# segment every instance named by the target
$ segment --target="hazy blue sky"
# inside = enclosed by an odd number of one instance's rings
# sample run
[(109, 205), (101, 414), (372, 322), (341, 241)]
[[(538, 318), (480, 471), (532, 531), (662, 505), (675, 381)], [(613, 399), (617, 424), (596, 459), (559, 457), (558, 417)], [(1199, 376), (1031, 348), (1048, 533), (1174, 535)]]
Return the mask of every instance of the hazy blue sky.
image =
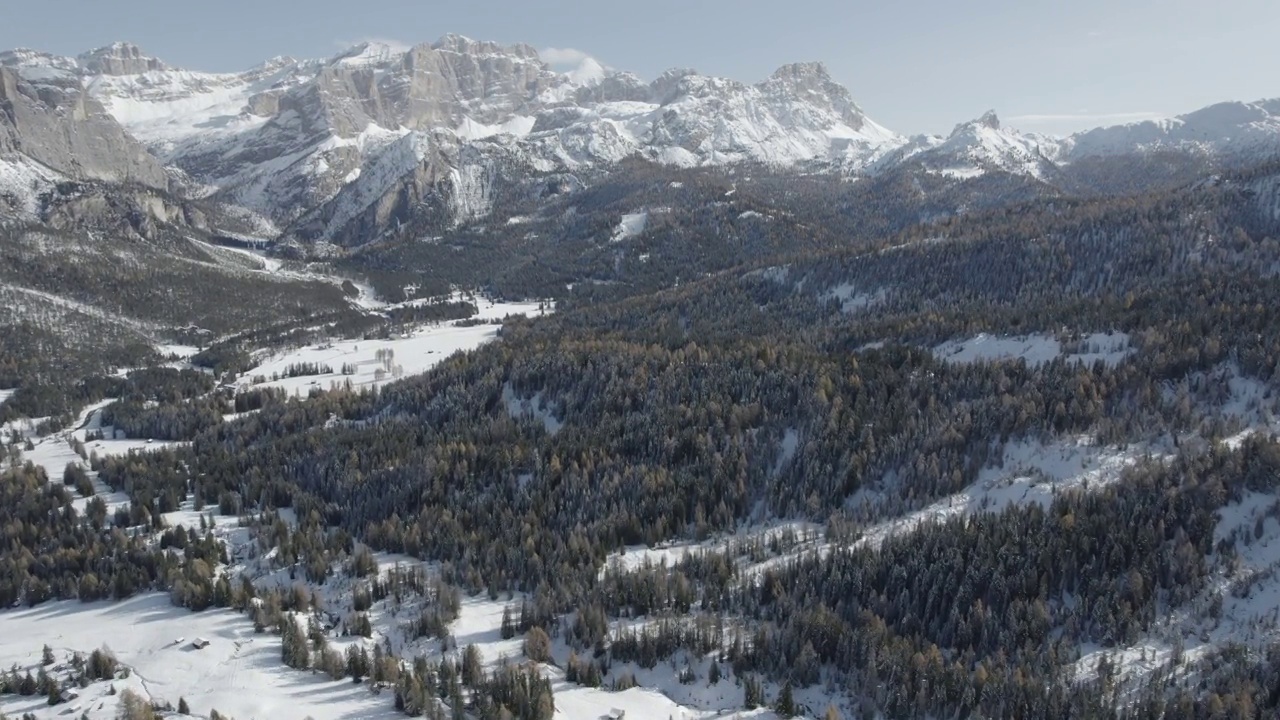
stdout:
[(875, 120), (899, 133), (946, 133), (956, 123), (995, 108), (1006, 123), (1027, 130), (1057, 132), (1191, 110), (1216, 101), (1280, 96), (1279, 2), (1275, 0), (964, 0), (893, 1), (805, 0), (727, 2), (719, 0), (577, 1), (347, 0), (5, 0), (0, 22), (0, 48), (23, 46), (70, 55), (117, 40), (130, 40), (171, 64), (200, 70), (239, 70), (275, 55), (323, 57), (362, 39), (387, 39), (412, 44), (455, 32), (477, 38), (581, 51), (604, 63), (650, 78), (675, 65), (754, 83), (787, 61), (822, 60)]

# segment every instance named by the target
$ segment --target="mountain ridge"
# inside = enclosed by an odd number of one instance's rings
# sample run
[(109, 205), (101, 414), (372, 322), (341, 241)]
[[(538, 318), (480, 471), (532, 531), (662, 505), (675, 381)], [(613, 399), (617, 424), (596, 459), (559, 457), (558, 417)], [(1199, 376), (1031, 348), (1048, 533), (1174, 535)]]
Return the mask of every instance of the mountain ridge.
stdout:
[[(1003, 127), (994, 111), (958, 125), (947, 135), (902, 135), (876, 123), (820, 62), (786, 63), (756, 84), (674, 68), (651, 81), (586, 60), (567, 72), (555, 71), (530, 44), (505, 45), (448, 33), (433, 42), (403, 48), (363, 42), (326, 59), (273, 58), (239, 73), (207, 73), (175, 68), (130, 43), (115, 43), (71, 58), (23, 49), (0, 52), (0, 64), (31, 88), (27, 94), (77, 91), (115, 121), (123, 134), (143, 144), (188, 195), (222, 203), (251, 218), (260, 235), (305, 241), (341, 239), (340, 245), (358, 245), (380, 238), (392, 213), (384, 210), (354, 226), (315, 228), (316, 220), (352, 222), (371, 207), (431, 206), (431, 226), (447, 227), (485, 216), (491, 203), (463, 178), (489, 177), (484, 187), (559, 173), (604, 173), (628, 157), (679, 168), (756, 164), (857, 177), (904, 171), (937, 174), (959, 183), (994, 171), (1045, 183), (1075, 162), (1171, 150), (1205, 163), (1280, 155), (1280, 101), (1226, 102), (1163, 120), (1094, 129), (1062, 138)], [(407, 145), (431, 150), (383, 158), (410, 134)], [(160, 181), (151, 170), (141, 175), (153, 183)]]

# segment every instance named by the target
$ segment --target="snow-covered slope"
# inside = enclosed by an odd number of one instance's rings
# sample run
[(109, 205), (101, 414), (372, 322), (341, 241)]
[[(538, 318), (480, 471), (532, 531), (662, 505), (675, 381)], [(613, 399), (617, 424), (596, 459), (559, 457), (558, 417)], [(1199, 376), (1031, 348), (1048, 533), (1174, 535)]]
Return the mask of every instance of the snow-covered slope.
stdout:
[(1040, 178), (1053, 166), (1053, 158), (1059, 154), (1058, 140), (1003, 127), (994, 111), (989, 111), (977, 119), (957, 125), (948, 137), (917, 136), (898, 151), (887, 157), (881, 165), (894, 165), (911, 160), (920, 162), (927, 171), (955, 178), (975, 177), (994, 170)]
[[(1061, 140), (1002, 127), (994, 112), (957, 126), (949, 136), (902, 137), (872, 121), (820, 63), (787, 64), (756, 85), (674, 69), (649, 82), (586, 57), (568, 72), (556, 72), (530, 45), (502, 45), (450, 35), (408, 48), (365, 42), (324, 61), (276, 58), (241, 73), (206, 73), (174, 68), (124, 42), (69, 58), (28, 50), (0, 52), (0, 62), (24, 82), (77, 99), (86, 117), (111, 118), (186, 181), (188, 194), (211, 197), (249, 212), (265, 231), (310, 241), (378, 237), (388, 221), (403, 222), (408, 207), (418, 208), (412, 220), (441, 228), (488, 214), (496, 187), (546, 173), (604, 169), (635, 156), (664, 165), (690, 167), (748, 162), (864, 174), (907, 168), (957, 180), (995, 171), (1049, 181), (1056, 170), (1084, 158), (1175, 150), (1216, 157), (1270, 157), (1280, 150), (1280, 100), (1219, 104), (1171, 119), (1092, 130)], [(153, 158), (136, 157), (120, 176), (153, 184), (164, 183)], [(61, 172), (59, 164), (33, 156), (39, 163)], [(94, 165), (95, 177), (112, 176)]]
[[(555, 72), (527, 45), (504, 46), (448, 34), (436, 42), (403, 49), (364, 43), (323, 62), (278, 58), (243, 73), (215, 74), (176, 69), (123, 42), (70, 59), (25, 50), (6, 53), (0, 60), (25, 75), (78, 83), (137, 139), (208, 192), (274, 220), (281, 227), (338, 196), (345, 186), (375, 168), (385, 173), (384, 142), (363, 142), (366, 136), (389, 141), (408, 132), (452, 131), (462, 146), (505, 137), (476, 148), (532, 172), (604, 166), (634, 155), (681, 167), (751, 161), (783, 165), (838, 159), (844, 167), (860, 168), (905, 140), (870, 120), (819, 63), (787, 65), (757, 85), (673, 70), (649, 83), (586, 59), (570, 73)], [(464, 208), (471, 215), (484, 214), (483, 204)], [(469, 191), (455, 187), (452, 194), (465, 197)], [(465, 184), (466, 172), (454, 173)]]
[(40, 207), (39, 197), (49, 191), (60, 178), (59, 174), (23, 155), (13, 154), (6, 157), (0, 155), (0, 214), (9, 214), (27, 220), (35, 219), (38, 215)]
[[(45, 172), (29, 168), (34, 164), (73, 179), (86, 179), (133, 183), (158, 188), (167, 187), (168, 179), (160, 163), (120, 126), (81, 86), (77, 78), (70, 76), (60, 62), (34, 53), (11, 52), (0, 55), (0, 158), (9, 166), (21, 165), (28, 168), (23, 175)], [(34, 63), (26, 69), (7, 66), (13, 58), (22, 58)]]
[(1255, 156), (1267, 159), (1280, 151), (1280, 98), (1253, 102), (1224, 102), (1171, 118), (1100, 128), (1073, 135), (1063, 143), (1065, 157), (1070, 160), (1093, 156), (1121, 155), (1134, 152), (1158, 150), (1177, 150), (1232, 157)]

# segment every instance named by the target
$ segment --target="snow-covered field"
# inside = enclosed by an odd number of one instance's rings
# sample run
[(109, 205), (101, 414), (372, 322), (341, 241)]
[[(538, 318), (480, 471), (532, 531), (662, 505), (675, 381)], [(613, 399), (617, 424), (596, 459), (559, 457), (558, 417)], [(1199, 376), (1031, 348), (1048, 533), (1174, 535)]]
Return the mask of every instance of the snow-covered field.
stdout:
[[(998, 337), (983, 333), (969, 339), (948, 341), (932, 349), (937, 357), (950, 363), (970, 363), (982, 361), (1001, 361), (1021, 359), (1032, 365), (1044, 364), (1064, 355), (1062, 343), (1050, 336), (1040, 334), (1012, 337)], [(1082, 338), (1079, 352), (1064, 354), (1067, 360), (1091, 364), (1099, 359), (1109, 365), (1118, 364), (1133, 352), (1127, 333), (1093, 333)]]
[[(50, 708), (43, 698), (3, 697), (0, 710), (13, 716), (32, 711), (41, 720), (85, 712), (93, 720), (114, 718), (118, 697), (108, 690), (130, 688), (157, 702), (186, 700), (194, 716), (207, 717), (212, 709), (242, 720), (310, 717), (315, 719), (398, 718), (389, 693), (373, 694), (367, 686), (332, 680), (321, 674), (289, 669), (281, 663), (280, 638), (271, 634), (255, 634), (247, 617), (229, 610), (210, 610), (198, 614), (171, 605), (166, 594), (151, 593), (117, 603), (64, 601), (0, 613), (0, 667), (38, 668), (43, 644), (51, 645), (60, 664), (76, 651), (86, 656), (95, 649), (108, 648), (131, 673), (129, 679), (94, 683), (72, 702)], [(715, 688), (703, 683), (681, 687), (672, 676), (669, 691), (699, 695), (720, 709), (701, 709), (678, 703), (655, 687), (640, 687), (621, 692), (582, 687), (566, 682), (560, 669), (545, 665), (544, 670), (553, 681), (556, 717), (564, 720), (597, 719), (616, 709), (625, 711), (628, 718), (684, 718), (688, 720), (737, 717), (768, 720), (777, 716), (767, 711), (740, 712), (730, 709), (740, 704), (741, 691), (727, 675)], [(451, 627), (460, 648), (474, 642), (489, 665), (505, 656), (519, 661), (521, 638), (501, 641), (499, 631), (503, 601), (465, 600), (461, 616)], [(210, 640), (208, 647), (196, 650), (191, 641), (198, 637)], [(652, 673), (663, 676), (662, 664)]]
[[(110, 686), (130, 687), (155, 701), (168, 701), (175, 705), (184, 697), (196, 716), (207, 717), (212, 709), (241, 720), (310, 717), (320, 720), (343, 718), (399, 718), (388, 694), (374, 695), (364, 686), (286, 668), (281, 661), (280, 638), (269, 634), (255, 634), (247, 617), (225, 609), (194, 613), (172, 605), (167, 594), (151, 593), (117, 603), (64, 601), (0, 613), (0, 667), (39, 665), (42, 645), (49, 644), (61, 662), (75, 650), (86, 656), (93, 650), (106, 647), (133, 673), (130, 679), (96, 683), (82, 691), (79, 700), (51, 708), (42, 699), (4, 697), (0, 709), (13, 716), (32, 711), (40, 719), (60, 717), (68, 707), (78, 707), (94, 720), (114, 718), (117, 697), (106, 694)], [(208, 647), (196, 650), (190, 642), (197, 637), (209, 639)]]
[[(484, 324), (465, 326), (453, 322), (420, 328), (403, 336), (386, 340), (347, 340), (321, 343), (263, 357), (257, 366), (246, 373), (238, 382), (243, 387), (251, 386), (256, 375), (269, 378), (264, 386), (280, 387), (304, 395), (312, 386), (327, 390), (332, 386), (340, 386), (348, 380), (355, 386), (369, 386), (425, 372), (455, 352), (471, 350), (497, 337), (500, 324)], [(479, 312), (472, 319), (495, 321), (510, 315), (538, 315), (541, 311), (538, 302), (495, 302), (477, 300)], [(300, 363), (324, 364), (331, 367), (334, 373), (270, 380), (273, 374), (283, 375), (288, 366)], [(344, 376), (341, 372), (343, 364), (356, 366), (354, 374)], [(394, 353), (386, 363), (379, 360), (380, 351)]]
[[(72, 442), (77, 440), (84, 443), (86, 454), (96, 454), (101, 457), (126, 455), (131, 452), (149, 451), (180, 444), (146, 439), (113, 439), (113, 428), (102, 426), (100, 409), (116, 401), (112, 398), (96, 403), (83, 409), (71, 427), (39, 438), (34, 435), (34, 427), (46, 418), (12, 421), (0, 428), (1, 442), (6, 442), (10, 432), (16, 430), (25, 439), (32, 440), (33, 450), (23, 450), (22, 459), (44, 467), (50, 478), (60, 480), (67, 465), (73, 463), (87, 467), (88, 463), (73, 451)], [(105, 439), (87, 441), (90, 432), (102, 431)]]

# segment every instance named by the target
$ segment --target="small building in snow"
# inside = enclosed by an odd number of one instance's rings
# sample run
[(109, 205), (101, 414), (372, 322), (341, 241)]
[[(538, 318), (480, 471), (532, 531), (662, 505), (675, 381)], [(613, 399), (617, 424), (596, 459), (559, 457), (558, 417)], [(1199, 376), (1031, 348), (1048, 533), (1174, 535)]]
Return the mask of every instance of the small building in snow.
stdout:
[(202, 649), (206, 647), (210, 644), (210, 640), (200, 637), (199, 637), (192, 641), (192, 646), (197, 649)]

